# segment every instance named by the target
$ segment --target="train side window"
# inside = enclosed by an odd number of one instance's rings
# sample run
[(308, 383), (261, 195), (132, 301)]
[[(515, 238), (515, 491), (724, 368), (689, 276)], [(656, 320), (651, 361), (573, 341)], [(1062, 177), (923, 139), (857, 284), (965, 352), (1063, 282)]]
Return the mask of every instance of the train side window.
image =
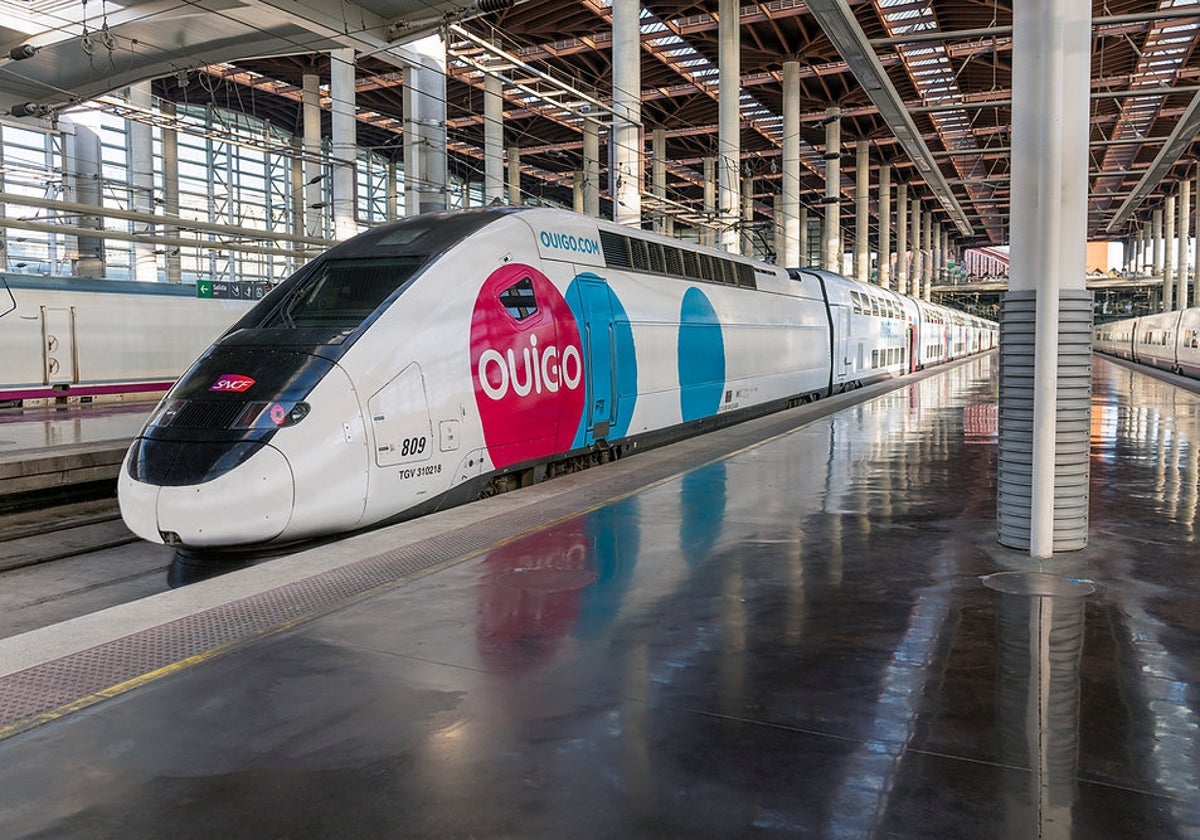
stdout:
[(500, 303), (515, 320), (521, 321), (526, 319), (537, 313), (537, 305), (533, 285), (531, 279), (526, 277), (501, 292), (499, 296)]
[(627, 268), (631, 266), (627, 236), (601, 230), (600, 236), (606, 264), (610, 267), (622, 267)]
[(880, 316), (879, 302), (877, 298), (871, 296), (871, 314), (875, 316)]
[(657, 242), (646, 242), (649, 255), (649, 264), (651, 272), (662, 274), (666, 272), (666, 263), (663, 245)]
[(678, 248), (667, 246), (664, 249), (666, 261), (666, 273), (677, 276), (683, 274), (683, 268), (682, 253)]
[(630, 237), (631, 267), (638, 270), (646, 271), (650, 269), (649, 255), (646, 241), (635, 237)]
[(684, 276), (695, 279), (700, 278), (700, 262), (699, 255), (692, 251), (682, 251), (683, 261), (683, 272)]

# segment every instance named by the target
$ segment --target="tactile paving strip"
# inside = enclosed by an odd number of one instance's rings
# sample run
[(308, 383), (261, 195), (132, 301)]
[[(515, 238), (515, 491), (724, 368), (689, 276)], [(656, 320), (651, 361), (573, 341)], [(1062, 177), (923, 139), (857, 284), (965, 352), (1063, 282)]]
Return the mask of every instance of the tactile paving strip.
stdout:
[(381, 587), (400, 584), (419, 573), (455, 560), (465, 559), (503, 540), (547, 526), (560, 519), (636, 491), (691, 468), (800, 427), (848, 405), (912, 382), (912, 378), (865, 389), (848, 398), (835, 398), (732, 427), (681, 444), (667, 457), (633, 458), (617, 463), (630, 468), (586, 485), (442, 534), (289, 584), (213, 608), (0, 678), (0, 738), (9, 736), (123, 692), (146, 677), (190, 658), (248, 641), (268, 633), (323, 614)]

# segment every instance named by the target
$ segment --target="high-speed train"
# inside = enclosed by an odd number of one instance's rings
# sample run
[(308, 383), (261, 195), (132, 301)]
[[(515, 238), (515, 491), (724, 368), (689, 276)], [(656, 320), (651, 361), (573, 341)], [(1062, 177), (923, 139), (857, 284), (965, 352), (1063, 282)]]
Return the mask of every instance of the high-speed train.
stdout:
[(147, 540), (198, 549), (285, 543), (394, 521), (532, 482), (568, 469), (993, 347), (996, 330), (988, 322), (819, 270), (786, 269), (572, 213), (544, 208), (490, 208), (422, 215), (371, 230), (335, 246), (276, 287), (205, 352), (166, 395), (127, 454), (119, 481), (119, 504), (128, 527)]
[(1200, 308), (1189, 308), (1099, 324), (1093, 328), (1093, 348), (1099, 352), (1195, 378), (1200, 378)]

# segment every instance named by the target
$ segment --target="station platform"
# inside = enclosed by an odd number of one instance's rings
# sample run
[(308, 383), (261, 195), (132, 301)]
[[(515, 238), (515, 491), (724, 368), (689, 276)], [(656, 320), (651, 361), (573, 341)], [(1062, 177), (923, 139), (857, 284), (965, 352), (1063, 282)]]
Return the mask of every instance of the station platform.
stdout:
[(783, 836), (788, 837), (1200, 838), (1200, 556), (1195, 543), (1200, 482), (1200, 397), (1097, 357), (1093, 404), (1090, 544), (1084, 551), (1038, 563), (995, 542), (995, 354), (886, 388), (865, 389), (867, 402), (836, 398), (387, 529), (372, 532), (0, 642), (0, 833), (17, 837), (507, 837)]
[(0, 505), (7, 498), (77, 485), (114, 479), (131, 441), (141, 429), (156, 403), (152, 401), (134, 401), (125, 403), (102, 403), (0, 411)]

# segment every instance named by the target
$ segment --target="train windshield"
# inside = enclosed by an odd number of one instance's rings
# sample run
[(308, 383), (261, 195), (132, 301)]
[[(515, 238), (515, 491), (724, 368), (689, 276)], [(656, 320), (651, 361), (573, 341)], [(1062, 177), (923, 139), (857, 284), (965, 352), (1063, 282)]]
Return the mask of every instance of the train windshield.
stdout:
[(395, 291), (412, 277), (429, 259), (425, 255), (413, 255), (382, 258), (329, 259), (322, 262), (306, 277), (293, 287), (258, 326), (264, 328), (345, 330), (356, 328)]

